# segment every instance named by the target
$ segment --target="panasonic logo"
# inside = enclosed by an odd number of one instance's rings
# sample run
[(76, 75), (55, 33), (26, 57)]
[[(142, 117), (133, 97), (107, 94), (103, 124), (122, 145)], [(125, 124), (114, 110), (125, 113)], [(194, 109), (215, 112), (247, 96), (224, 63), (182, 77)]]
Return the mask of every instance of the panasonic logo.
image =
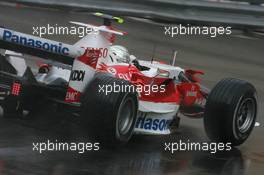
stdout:
[(169, 129), (169, 125), (171, 122), (171, 120), (161, 119), (157, 119), (147, 118), (147, 114), (145, 114), (144, 117), (138, 117), (136, 124), (136, 126), (134, 127), (141, 129), (149, 130), (160, 131), (164, 131), (168, 129)]
[(6, 41), (15, 43), (39, 49), (46, 50), (46, 51), (55, 53), (59, 54), (68, 55), (69, 53), (69, 48), (65, 47), (63, 47), (62, 43), (57, 44), (53, 44), (46, 42), (41, 41), (39, 40), (35, 40), (31, 38), (27, 38), (26, 36), (22, 36), (14, 35), (11, 31), (5, 30), (4, 29), (3, 36), (3, 40)]

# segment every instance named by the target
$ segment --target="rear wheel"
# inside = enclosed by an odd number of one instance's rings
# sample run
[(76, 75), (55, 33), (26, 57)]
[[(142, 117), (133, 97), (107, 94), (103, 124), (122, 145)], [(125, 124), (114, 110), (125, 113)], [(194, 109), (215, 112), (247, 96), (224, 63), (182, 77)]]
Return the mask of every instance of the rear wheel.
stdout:
[[(28, 100), (27, 102), (20, 100), (22, 99), (16, 96), (8, 95), (4, 100), (2, 104), (3, 113), (3, 117), (6, 118), (17, 118), (25, 120), (31, 119), (35, 117), (35, 115), (39, 110), (39, 108), (37, 108), (38, 101), (33, 102), (35, 103), (30, 103)], [(31, 108), (29, 109), (30, 108), (25, 109), (24, 103), (30, 104)]]
[(4, 99), (2, 107), (3, 109), (3, 117), (5, 118), (9, 118), (22, 117), (23, 115), (23, 109), (21, 104), (18, 98), (14, 96), (8, 95), (10, 96), (8, 96)]
[(256, 90), (253, 85), (245, 81), (240, 80), (236, 79), (229, 78), (221, 81), (213, 88), (207, 100), (204, 119), (205, 130), (209, 138), (213, 141), (226, 143), (229, 142), (234, 146), (242, 144), (249, 136), (255, 124), (257, 113), (257, 101)]
[(136, 120), (138, 105), (137, 94), (136, 92), (122, 91), (117, 92), (112, 89), (112, 90), (107, 93), (102, 91), (103, 86), (106, 91), (106, 87), (123, 86), (133, 86), (129, 82), (124, 80), (111, 77), (105, 74), (98, 74), (86, 89), (86, 90), (82, 99), (81, 116), (82, 122), (87, 130), (90, 137), (94, 139), (99, 141), (104, 144), (108, 143), (113, 144), (122, 144), (128, 142), (131, 137), (132, 136)]

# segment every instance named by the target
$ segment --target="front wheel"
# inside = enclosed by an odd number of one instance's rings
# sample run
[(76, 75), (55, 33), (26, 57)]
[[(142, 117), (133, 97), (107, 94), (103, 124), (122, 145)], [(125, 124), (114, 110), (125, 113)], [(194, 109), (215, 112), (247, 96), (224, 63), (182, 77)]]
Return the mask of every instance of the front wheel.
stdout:
[(229, 78), (221, 81), (213, 88), (207, 100), (204, 119), (205, 130), (209, 138), (213, 141), (226, 143), (229, 142), (234, 146), (239, 145), (246, 141), (252, 131), (254, 127), (257, 115), (257, 99), (256, 90), (253, 85), (245, 81), (231, 78)]

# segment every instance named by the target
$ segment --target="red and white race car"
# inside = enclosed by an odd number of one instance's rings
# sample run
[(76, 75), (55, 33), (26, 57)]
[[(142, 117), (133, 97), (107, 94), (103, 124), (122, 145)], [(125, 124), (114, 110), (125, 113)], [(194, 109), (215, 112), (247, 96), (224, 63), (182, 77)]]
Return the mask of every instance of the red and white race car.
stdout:
[[(71, 23), (93, 28), (95, 32), (88, 35), (73, 45), (70, 45), (17, 32), (4, 28), (0, 28), (0, 47), (6, 49), (5, 54), (0, 57), (0, 101), (4, 111), (4, 116), (22, 116), (24, 111), (34, 111), (40, 105), (51, 102), (59, 104), (79, 115), (81, 122), (87, 129), (90, 136), (103, 141), (119, 143), (127, 143), (133, 134), (169, 134), (177, 129), (181, 115), (196, 118), (203, 118), (206, 132), (212, 141), (227, 143), (231, 142), (234, 146), (242, 144), (249, 136), (255, 124), (257, 113), (257, 99), (255, 87), (246, 81), (231, 78), (223, 79), (211, 91), (200, 84), (200, 80), (197, 76), (204, 72), (195, 70), (185, 70), (179, 67), (156, 61), (146, 61), (138, 59), (134, 56), (129, 54), (128, 50), (123, 46), (113, 45), (115, 35), (125, 35), (126, 33), (113, 29), (110, 24), (111, 20), (123, 21), (119, 18), (97, 13), (96, 15), (104, 18), (104, 26), (94, 26), (77, 22)], [(26, 63), (23, 55), (18, 52), (39, 56), (53, 61), (39, 65), (39, 72), (34, 75)]]

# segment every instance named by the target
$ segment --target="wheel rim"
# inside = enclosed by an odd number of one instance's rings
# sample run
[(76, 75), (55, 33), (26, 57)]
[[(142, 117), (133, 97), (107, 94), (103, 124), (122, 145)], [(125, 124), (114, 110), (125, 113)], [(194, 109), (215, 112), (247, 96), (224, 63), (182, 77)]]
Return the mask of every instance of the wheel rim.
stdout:
[(135, 107), (131, 98), (127, 98), (129, 99), (126, 99), (122, 105), (121, 104), (118, 120), (118, 131), (120, 135), (124, 135), (128, 133), (130, 130), (132, 126), (133, 122), (133, 118), (134, 112), (133, 112)]
[(256, 111), (256, 104), (254, 100), (255, 99), (250, 98), (246, 98), (241, 102), (236, 115), (236, 121), (239, 132), (243, 133), (247, 132), (250, 128), (254, 120), (255, 115)]

